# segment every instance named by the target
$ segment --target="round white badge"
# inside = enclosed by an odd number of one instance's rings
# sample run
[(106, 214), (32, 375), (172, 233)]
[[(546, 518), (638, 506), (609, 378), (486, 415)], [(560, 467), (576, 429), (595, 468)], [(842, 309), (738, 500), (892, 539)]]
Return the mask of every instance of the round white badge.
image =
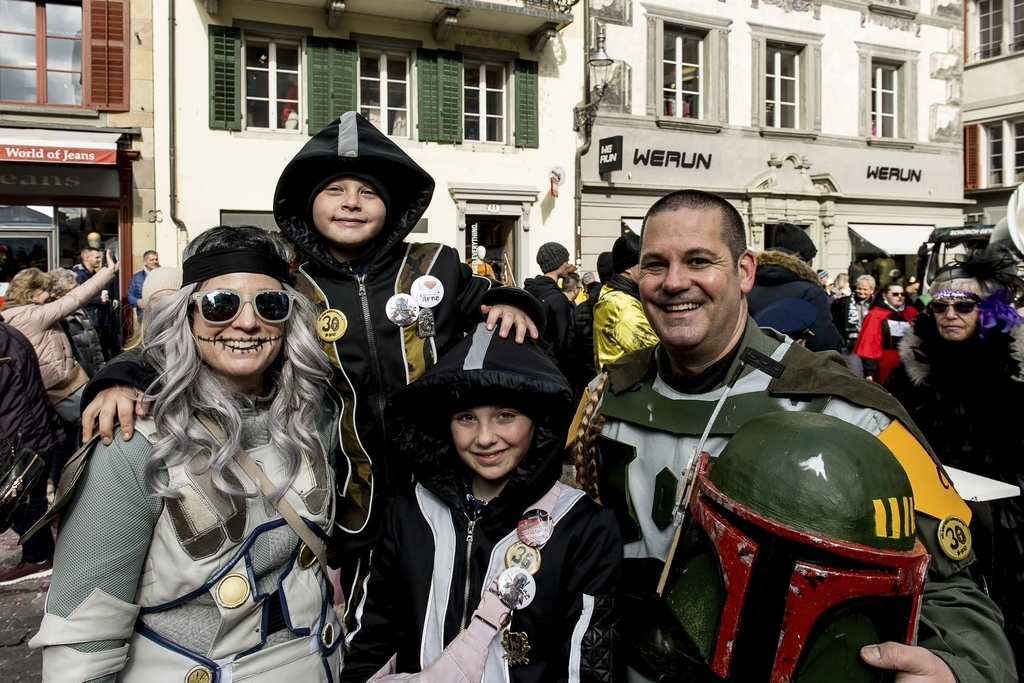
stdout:
[(504, 570), (497, 579), (497, 593), (503, 603), (513, 611), (523, 609), (533, 602), (536, 591), (536, 583), (534, 578), (530, 573), (519, 567), (511, 567)]
[(425, 275), (416, 279), (411, 286), (411, 295), (421, 308), (432, 308), (438, 305), (442, 300), (444, 296), (444, 287), (441, 281), (436, 277), (429, 275)]
[(388, 319), (393, 323), (401, 327), (406, 327), (416, 322), (419, 317), (420, 307), (415, 301), (411, 295), (400, 293), (391, 297), (387, 302), (385, 308)]

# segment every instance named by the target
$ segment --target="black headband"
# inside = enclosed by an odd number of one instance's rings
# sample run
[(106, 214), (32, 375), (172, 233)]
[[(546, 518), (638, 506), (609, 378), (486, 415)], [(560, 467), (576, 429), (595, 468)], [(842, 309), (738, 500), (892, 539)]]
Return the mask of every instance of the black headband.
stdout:
[(252, 273), (268, 275), (283, 283), (289, 282), (289, 264), (283, 259), (264, 250), (242, 248), (232, 249), (228, 248), (206, 251), (191, 256), (183, 263), (183, 273), (182, 286), (201, 282), (217, 276), (232, 273)]

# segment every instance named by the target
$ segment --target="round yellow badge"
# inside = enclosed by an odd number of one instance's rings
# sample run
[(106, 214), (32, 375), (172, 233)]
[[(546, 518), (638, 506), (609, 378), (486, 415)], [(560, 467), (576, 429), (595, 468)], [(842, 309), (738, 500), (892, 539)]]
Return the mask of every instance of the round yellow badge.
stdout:
[(222, 578), (218, 583), (215, 590), (215, 594), (218, 601), (223, 607), (230, 609), (237, 608), (246, 602), (249, 596), (250, 588), (248, 578), (240, 573), (232, 573)]
[(334, 308), (323, 311), (317, 319), (316, 327), (319, 338), (323, 341), (329, 343), (333, 343), (343, 337), (347, 330), (347, 319), (344, 313)]
[(197, 666), (188, 672), (185, 677), (185, 683), (210, 683), (211, 679), (212, 679), (211, 672), (207, 667), (201, 666)]
[(938, 529), (938, 540), (943, 553), (952, 560), (957, 561), (964, 559), (969, 553), (971, 549), (971, 533), (967, 523), (962, 519), (956, 516), (948, 516), (940, 522)]
[(527, 545), (520, 541), (516, 541), (509, 546), (505, 554), (505, 565), (507, 568), (514, 567), (518, 567), (527, 571), (532, 575), (536, 574), (540, 567), (541, 561), (541, 554), (539, 549)]

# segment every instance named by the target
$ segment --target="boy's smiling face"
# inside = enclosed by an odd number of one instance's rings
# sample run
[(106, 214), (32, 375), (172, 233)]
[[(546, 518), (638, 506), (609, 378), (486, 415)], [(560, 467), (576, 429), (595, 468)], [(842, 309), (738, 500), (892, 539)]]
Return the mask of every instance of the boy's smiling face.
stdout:
[(340, 176), (327, 183), (314, 200), (312, 210), (312, 216), (315, 227), (325, 239), (333, 256), (341, 262), (347, 262), (359, 258), (371, 250), (384, 225), (386, 213), (386, 206), (376, 189), (369, 183), (355, 176)]

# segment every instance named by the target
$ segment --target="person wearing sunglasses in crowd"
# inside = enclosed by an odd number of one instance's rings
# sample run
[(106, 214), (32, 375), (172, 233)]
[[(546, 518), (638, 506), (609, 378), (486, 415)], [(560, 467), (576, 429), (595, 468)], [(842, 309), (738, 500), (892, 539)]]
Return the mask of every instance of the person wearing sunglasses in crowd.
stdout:
[[(1024, 488), (1024, 467), (1020, 455), (1024, 447), (1024, 425), (1019, 416), (1024, 400), (1024, 321), (1012, 306), (1012, 289), (1024, 287), (1011, 260), (977, 256), (941, 268), (931, 286), (931, 300), (925, 313), (919, 315), (899, 346), (901, 365), (892, 371), (885, 386), (905, 407), (937, 453), (941, 463)], [(1003, 611), (1006, 632), (1016, 658), (1018, 675), (1024, 678), (1024, 509), (1018, 496), (989, 502), (968, 502), (974, 512), (971, 525), (980, 576), (975, 576)]]
[(853, 351), (862, 361), (865, 379), (884, 385), (889, 372), (899, 364), (899, 344), (918, 312), (915, 308), (906, 305), (906, 295), (903, 286), (895, 280), (884, 285), (873, 306), (865, 316)]
[[(141, 354), (156, 374), (145, 393), (152, 402), (151, 419), (139, 419), (132, 439), (99, 443), (67, 467), (50, 517), (63, 507), (52, 578), (41, 629), (29, 645), (43, 648), (43, 680), (112, 682), (293, 680), (307, 682), (334, 680), (341, 663), (341, 630), (323, 568), (323, 542), (334, 523), (335, 454), (339, 452), (338, 409), (328, 391), (329, 363), (314, 334), (314, 305), (290, 286), (288, 247), (269, 233), (254, 227), (221, 227), (203, 233), (185, 249), (181, 289), (159, 301), (149, 312)], [(73, 472), (82, 472), (75, 487), (69, 486)]]

